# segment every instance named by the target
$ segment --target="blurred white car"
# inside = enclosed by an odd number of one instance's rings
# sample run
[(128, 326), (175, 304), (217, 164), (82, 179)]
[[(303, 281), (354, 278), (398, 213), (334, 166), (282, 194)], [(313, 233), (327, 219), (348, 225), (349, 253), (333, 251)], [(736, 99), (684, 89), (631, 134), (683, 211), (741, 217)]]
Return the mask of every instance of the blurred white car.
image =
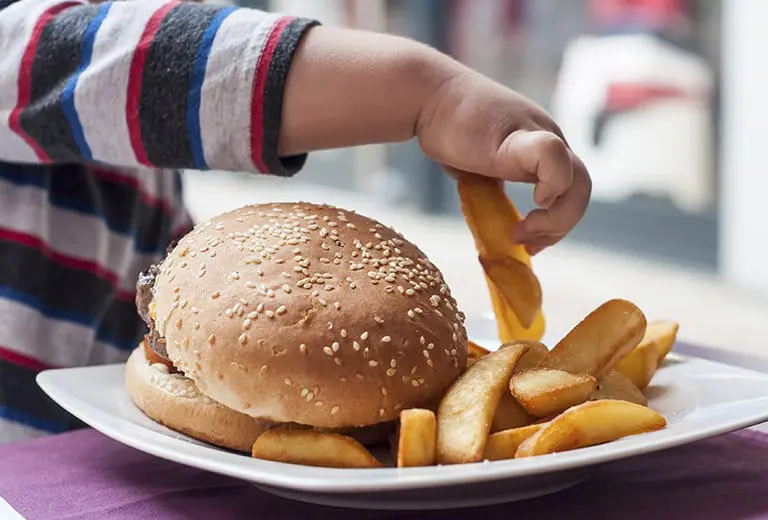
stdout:
[(711, 206), (715, 198), (714, 165), (715, 160), (712, 103), (714, 76), (712, 69), (703, 59), (651, 34), (621, 34), (608, 36), (585, 36), (572, 41), (565, 49), (561, 71), (550, 108), (574, 150), (586, 163), (593, 177), (595, 199), (616, 202), (636, 194), (666, 197), (684, 211), (700, 212)]

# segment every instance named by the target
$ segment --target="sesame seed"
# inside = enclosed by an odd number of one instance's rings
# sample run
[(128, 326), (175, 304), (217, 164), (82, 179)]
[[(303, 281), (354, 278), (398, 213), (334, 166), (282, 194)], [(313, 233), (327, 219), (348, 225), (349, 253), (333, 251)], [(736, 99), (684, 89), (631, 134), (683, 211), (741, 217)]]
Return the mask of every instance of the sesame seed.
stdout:
[(174, 293), (178, 293), (180, 291), (180, 287), (179, 286), (175, 286), (173, 290)]
[(435, 346), (434, 343), (429, 343), (427, 346), (428, 349), (430, 350), (434, 349)]
[(265, 313), (266, 317), (269, 318), (273, 318), (275, 314), (273, 311), (269, 310), (268, 309)]
[(180, 329), (182, 326), (182, 320), (183, 319), (179, 318), (176, 323), (176, 327)]
[(368, 332), (366, 331), (361, 334), (360, 338), (365, 341), (366, 340), (368, 339)]
[(412, 319), (416, 318), (415, 317), (415, 315), (414, 311), (409, 309), (407, 313), (408, 317)]
[(391, 342), (391, 337), (389, 336), (385, 336), (381, 338), (381, 342), (387, 343)]
[(360, 348), (360, 344), (356, 341), (354, 341), (353, 344), (353, 348), (355, 351), (359, 351), (361, 347)]
[(301, 393), (300, 391), (300, 396), (304, 398), (308, 395), (309, 391), (309, 389), (307, 388), (302, 388)]
[(324, 349), (323, 350), (326, 355), (333, 356), (333, 351), (330, 346), (326, 346), (322, 348)]
[(239, 280), (240, 276), (239, 273), (235, 271), (230, 274), (231, 278), (233, 278), (235, 280)]
[(313, 400), (314, 396), (315, 395), (311, 392), (309, 392), (306, 397), (306, 401), (309, 402), (311, 402)]
[(216, 340), (216, 338), (214, 334), (211, 334), (208, 338), (208, 340), (207, 340), (210, 345), (214, 345)]
[(458, 341), (458, 337), (456, 333), (453, 333), (452, 335), (452, 339), (454, 342)]
[(421, 345), (425, 345), (426, 343), (426, 339), (423, 335), (422, 337), (421, 335), (420, 340)]
[(292, 382), (290, 378), (285, 378), (285, 380), (284, 381), (287, 386), (291, 386)]
[(381, 387), (381, 391), (382, 395), (387, 396), (388, 393), (386, 388), (385, 387)]
[(334, 302), (334, 307), (338, 310), (342, 309), (341, 308), (341, 306), (340, 302)]
[(337, 405), (336, 405), (332, 407), (330, 411), (331, 415), (335, 415), (339, 410), (341, 408)]
[(290, 294), (292, 290), (290, 286), (286, 284), (282, 286), (283, 291), (287, 294)]
[(197, 330), (200, 328), (200, 324), (196, 322), (197, 323), (194, 323), (193, 327), (196, 331)]
[(396, 370), (392, 368), (388, 368), (386, 372), (387, 376), (392, 377), (396, 374)]
[(420, 385), (419, 381), (415, 379), (412, 379), (411, 382), (412, 386), (417, 387)]
[(244, 333), (240, 335), (239, 340), (240, 344), (244, 345), (246, 344), (248, 340), (248, 336)]
[(233, 309), (226, 309), (225, 314), (227, 317), (232, 318), (234, 313)]
[(251, 327), (252, 321), (251, 319), (246, 318), (244, 321), (242, 326), (243, 330), (247, 330)]
[(306, 354), (307, 350), (307, 348), (306, 344), (301, 344), (299, 347), (300, 351), (305, 354)]
[(369, 364), (370, 367), (374, 367), (378, 366), (378, 362), (374, 360), (370, 360), (368, 364)]
[(427, 359), (427, 363), (429, 367), (434, 368), (434, 364), (432, 360), (433, 359)]
[(384, 320), (378, 316), (374, 316), (374, 320), (379, 324), (383, 324), (384, 322)]
[(281, 315), (286, 313), (287, 311), (287, 310), (286, 306), (282, 305), (281, 305), (275, 311), (277, 315)]
[(327, 301), (322, 298), (317, 299), (322, 306), (327, 306)]
[(335, 359), (334, 357), (334, 361), (338, 366), (342, 366), (343, 364), (343, 362), (341, 358), (336, 357)]
[(413, 296), (415, 293), (414, 289), (411, 288), (407, 289), (406, 292), (405, 292), (407, 296)]
[(346, 338), (347, 337), (347, 333), (346, 329), (342, 329), (340, 333), (340, 334), (342, 338)]
[(216, 299), (220, 297), (220, 293), (219, 291), (215, 291), (215, 292), (211, 294), (211, 298), (214, 299)]
[(316, 401), (315, 404), (316, 407), (322, 407), (324, 405), (323, 401)]
[(422, 314), (423, 312), (423, 310), (421, 308), (417, 307), (415, 309), (414, 307), (414, 311), (419, 314)]
[(331, 346), (331, 348), (333, 351), (334, 352), (338, 352), (340, 346), (338, 342), (333, 342)]
[(379, 416), (383, 417), (385, 415), (385, 411), (382, 407), (379, 411)]

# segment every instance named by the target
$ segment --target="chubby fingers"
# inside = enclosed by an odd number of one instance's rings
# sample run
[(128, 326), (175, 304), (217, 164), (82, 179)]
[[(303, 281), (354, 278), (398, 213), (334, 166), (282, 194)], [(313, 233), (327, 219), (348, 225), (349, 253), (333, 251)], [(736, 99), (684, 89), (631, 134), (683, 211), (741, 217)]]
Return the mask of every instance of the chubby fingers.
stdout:
[(592, 186), (588, 171), (580, 159), (569, 150), (568, 154), (572, 176), (572, 181), (566, 190), (558, 195), (555, 201), (547, 207), (532, 210), (517, 227), (514, 232), (514, 237), (516, 241), (525, 245), (530, 254), (536, 254), (545, 248), (556, 243), (570, 232), (585, 214), (590, 200)]
[(509, 135), (498, 149), (493, 165), (494, 176), (503, 180), (535, 183), (534, 202), (541, 208), (548, 208), (569, 190), (574, 180), (574, 175), (570, 151), (560, 137), (553, 133), (545, 131), (518, 131)]

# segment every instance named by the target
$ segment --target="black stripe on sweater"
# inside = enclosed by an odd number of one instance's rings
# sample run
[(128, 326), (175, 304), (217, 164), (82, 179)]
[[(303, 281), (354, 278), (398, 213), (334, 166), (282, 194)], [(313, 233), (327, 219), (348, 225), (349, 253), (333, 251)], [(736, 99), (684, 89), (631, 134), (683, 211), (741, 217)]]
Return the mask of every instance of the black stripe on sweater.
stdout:
[(116, 290), (111, 283), (90, 272), (66, 267), (51, 260), (34, 247), (6, 240), (0, 240), (0, 296), (34, 308), (47, 317), (63, 320), (96, 329), (98, 339), (122, 349), (132, 349), (145, 330), (137, 315), (133, 301), (115, 300)]
[(163, 20), (149, 48), (143, 72), (139, 106), (142, 141), (149, 162), (173, 168), (185, 168), (195, 163), (190, 148), (187, 121), (187, 109), (192, 72), (204, 32), (221, 7), (181, 4), (170, 12)]
[(82, 427), (82, 423), (69, 414), (45, 394), (34, 381), (38, 372), (0, 359), (0, 409), (4, 409), (6, 413), (0, 414), (29, 426), (53, 432), (60, 432)]
[(262, 160), (267, 167), (269, 172), (281, 176), (291, 176), (302, 168), (307, 158), (306, 154), (290, 157), (280, 157), (277, 152), (283, 109), (283, 98), (289, 70), (294, 56), (302, 37), (308, 29), (317, 24), (317, 22), (305, 19), (293, 19), (283, 30), (270, 63), (263, 96), (263, 125)]
[(39, 40), (31, 71), (30, 101), (20, 114), (20, 122), (22, 129), (40, 145), (52, 160), (59, 162), (80, 160), (80, 154), (61, 102), (62, 93), (68, 83), (68, 79), (80, 68), (83, 36), (88, 25), (97, 13), (98, 6), (88, 5), (75, 7), (65, 10), (46, 25)]

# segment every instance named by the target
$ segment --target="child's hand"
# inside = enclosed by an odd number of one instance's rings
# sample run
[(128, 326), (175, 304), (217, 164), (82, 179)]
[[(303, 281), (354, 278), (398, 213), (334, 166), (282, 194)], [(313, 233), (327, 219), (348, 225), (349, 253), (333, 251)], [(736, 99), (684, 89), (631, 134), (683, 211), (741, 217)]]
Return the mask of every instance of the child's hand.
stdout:
[(535, 183), (534, 201), (541, 209), (532, 210), (515, 231), (514, 239), (526, 246), (532, 255), (562, 239), (579, 221), (585, 213), (591, 195), (591, 181), (584, 165), (569, 149), (558, 127), (542, 109), (529, 100), (502, 86), (474, 72), (465, 71), (444, 82), (431, 97), (420, 115), (416, 129), (417, 136), (425, 153), (445, 166), (449, 173), (469, 172), (508, 181)]

